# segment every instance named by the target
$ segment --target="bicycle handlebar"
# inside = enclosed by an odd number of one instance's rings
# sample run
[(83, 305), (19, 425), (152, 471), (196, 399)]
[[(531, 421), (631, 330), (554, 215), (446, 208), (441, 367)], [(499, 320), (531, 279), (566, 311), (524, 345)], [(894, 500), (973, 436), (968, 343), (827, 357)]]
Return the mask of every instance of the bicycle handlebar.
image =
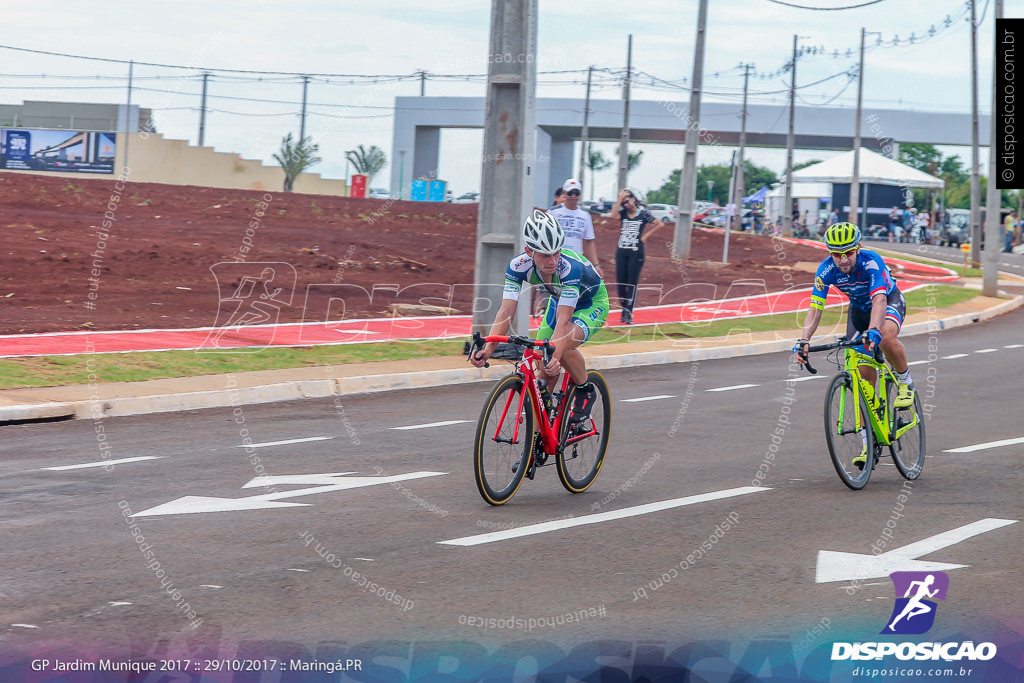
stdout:
[[(808, 353), (825, 351), (829, 351), (842, 348), (850, 348), (862, 345), (865, 342), (863, 333), (856, 337), (849, 339), (842, 339), (839, 341), (828, 344), (813, 346), (808, 347)], [(884, 362), (881, 347), (876, 344), (872, 352), (872, 356), (875, 361), (879, 363)], [(796, 354), (805, 361), (804, 366), (810, 374), (817, 374), (817, 370), (810, 365), (807, 354)]]
[[(543, 363), (546, 367), (552, 356), (556, 346), (548, 340), (536, 340), (523, 336), (510, 335), (506, 336), (498, 335), (483, 336), (476, 330), (472, 337), (472, 342), (469, 347), (466, 355), (472, 359), (478, 349), (482, 350), (486, 343), (508, 343), (516, 346), (542, 348), (543, 354)], [(489, 363), (485, 362), (484, 367), (489, 367)]]

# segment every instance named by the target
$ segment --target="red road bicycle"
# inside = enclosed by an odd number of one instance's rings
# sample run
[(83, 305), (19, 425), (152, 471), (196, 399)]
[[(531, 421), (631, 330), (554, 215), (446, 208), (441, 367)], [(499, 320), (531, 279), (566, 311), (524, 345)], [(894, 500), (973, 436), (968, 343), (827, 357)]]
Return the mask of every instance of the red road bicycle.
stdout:
[(569, 417), (576, 387), (564, 371), (559, 390), (552, 394), (543, 379), (536, 378), (534, 362), (548, 364), (555, 347), (549, 341), (517, 336), (482, 336), (476, 331), (467, 352), (471, 355), (490, 342), (500, 342), (491, 358), (513, 361), (515, 371), (496, 382), (482, 408), (475, 435), (474, 454), (474, 473), (478, 490), (486, 502), (495, 506), (504, 504), (515, 494), (525, 478), (533, 479), (538, 467), (550, 465), (548, 461), (553, 455), (561, 484), (572, 493), (582, 493), (593, 484), (601, 468), (607, 449), (612, 416), (610, 394), (607, 383), (599, 372), (590, 369), (588, 376), (597, 393), (590, 417), (582, 422), (572, 422)]

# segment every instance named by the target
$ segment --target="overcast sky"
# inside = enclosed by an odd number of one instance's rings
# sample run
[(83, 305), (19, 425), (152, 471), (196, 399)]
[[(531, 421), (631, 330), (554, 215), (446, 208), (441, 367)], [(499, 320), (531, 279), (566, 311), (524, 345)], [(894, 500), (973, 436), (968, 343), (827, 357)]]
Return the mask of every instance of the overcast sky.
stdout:
[[(88, 3), (37, 0), (5, 7), (1, 45), (100, 58), (214, 69), (322, 74), (407, 76), (424, 69), (432, 75), (465, 75), (459, 78), (427, 78), (426, 95), (484, 96), (491, 4), (483, 0), (353, 2), (332, 0), (131, 2), (127, 0), (92, 0)], [(882, 34), (869, 36), (865, 70), (864, 106), (905, 110), (970, 112), (970, 30), (968, 4), (961, 0), (885, 0), (854, 9), (826, 11), (791, 8), (769, 0), (710, 0), (705, 75), (707, 98), (741, 104), (742, 62), (754, 63), (758, 76), (751, 80), (751, 103), (786, 103), (787, 76), (778, 72), (789, 58), (795, 33), (807, 47), (824, 47), (824, 53), (800, 58), (797, 85), (819, 81), (855, 67), (861, 27)], [(636, 99), (672, 98), (688, 104), (693, 55), (698, 0), (540, 1), (538, 28), (538, 96), (584, 97), (586, 67), (625, 69), (627, 34), (634, 34), (633, 69), (675, 84), (652, 89), (646, 76), (636, 79), (632, 95)], [(270, 163), (285, 133), (298, 131), (302, 85), (298, 76), (214, 73), (209, 85), (206, 145)], [(320, 76), (309, 81), (307, 131), (319, 144), (323, 162), (314, 169), (329, 178), (345, 178), (344, 152), (360, 144), (380, 146), (391, 157), (392, 107), (395, 96), (419, 95), (419, 78), (382, 79), (375, 84), (356, 78)], [(124, 103), (127, 98), (127, 64), (0, 49), (0, 104), (39, 100)], [(154, 109), (157, 131), (175, 139), (198, 140), (199, 71), (135, 64), (131, 103)], [(444, 130), (439, 173), (456, 193), (479, 189), (481, 171), (458, 161), (480, 153), (482, 131)], [(682, 145), (646, 144), (641, 166), (629, 180), (642, 190), (656, 189), (682, 161)], [(991, 110), (994, 1), (978, 0), (980, 109)], [(856, 105), (856, 83), (841, 75), (800, 91), (801, 103), (849, 107)], [(785, 167), (785, 149), (751, 149), (747, 156), (781, 174)], [(617, 100), (622, 94), (612, 74), (603, 74), (591, 97)], [(701, 147), (697, 163), (727, 162), (732, 148)], [(818, 7), (860, 5), (871, 0), (785, 0), (790, 3)], [(610, 197), (616, 171), (598, 173), (596, 192)], [(798, 149), (795, 161), (826, 158), (837, 153)], [(1024, 2), (1006, 2), (1006, 16), (1024, 17)], [(970, 148), (942, 148), (946, 154), (956, 153), (969, 164)], [(615, 142), (596, 145), (610, 158), (617, 154)], [(387, 168), (373, 183), (386, 188), (390, 174)]]

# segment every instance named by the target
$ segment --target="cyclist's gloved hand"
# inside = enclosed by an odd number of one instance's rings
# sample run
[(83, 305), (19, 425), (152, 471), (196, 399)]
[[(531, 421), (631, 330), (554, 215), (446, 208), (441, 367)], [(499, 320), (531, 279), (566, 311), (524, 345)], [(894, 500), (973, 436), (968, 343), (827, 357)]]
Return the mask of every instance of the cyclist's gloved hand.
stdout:
[(803, 363), (807, 354), (807, 350), (809, 347), (809, 341), (805, 339), (799, 339), (792, 348), (792, 352), (798, 362)]
[(882, 337), (878, 329), (872, 328), (867, 331), (866, 335), (865, 335), (868, 341), (868, 346), (869, 350), (875, 346), (879, 345), (882, 341)]

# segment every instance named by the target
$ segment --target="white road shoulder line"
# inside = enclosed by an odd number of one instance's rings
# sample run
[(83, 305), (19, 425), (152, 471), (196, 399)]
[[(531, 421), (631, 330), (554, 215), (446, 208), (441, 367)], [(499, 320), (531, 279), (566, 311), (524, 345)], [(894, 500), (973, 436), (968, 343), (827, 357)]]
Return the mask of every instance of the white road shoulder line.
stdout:
[(416, 425), (393, 427), (389, 429), (396, 430), (409, 430), (445, 426), (459, 424), (469, 422), (468, 420), (449, 420), (451, 421), (446, 421)]
[(689, 505), (771, 490), (765, 487), (747, 486), (652, 503), (581, 517), (550, 521), (522, 527), (437, 542), (443, 544), (461, 546), (471, 546), (575, 527), (647, 514)]
[(285, 440), (271, 442), (257, 443), (249, 445), (241, 444), (234, 446), (241, 448), (255, 448), (275, 446), (317, 441), (334, 439), (334, 436), (319, 436), (315, 437), (311, 437)]
[(97, 467), (104, 467), (110, 465), (114, 465), (162, 458), (163, 456), (143, 456), (114, 460), (108, 460), (97, 462), (63, 466), (46, 467), (40, 469), (54, 471), (63, 471)]
[(723, 387), (715, 388), (704, 390), (707, 392), (719, 392), (726, 391), (756, 387), (761, 385), (755, 384), (742, 384), (740, 385), (729, 386)]
[(622, 399), (621, 402), (642, 402), (665, 399), (671, 398), (675, 398), (675, 395), (653, 395), (655, 396), (650, 396), (627, 399)]
[(944, 450), (943, 452), (950, 453), (967, 453), (1004, 446), (1024, 443), (1024, 436), (1018, 438), (1008, 439), (978, 444), (951, 449)]

